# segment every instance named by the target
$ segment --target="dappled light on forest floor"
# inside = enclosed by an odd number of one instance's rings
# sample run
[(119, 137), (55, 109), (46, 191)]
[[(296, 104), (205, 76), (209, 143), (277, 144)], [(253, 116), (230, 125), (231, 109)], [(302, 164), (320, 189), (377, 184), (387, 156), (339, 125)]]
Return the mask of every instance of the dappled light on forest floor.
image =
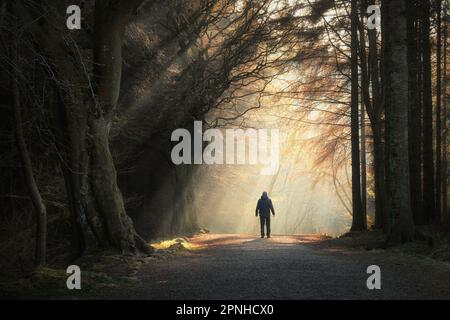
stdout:
[(191, 250), (198, 250), (204, 248), (204, 246), (189, 241), (188, 239), (184, 238), (175, 238), (173, 239), (165, 240), (153, 243), (150, 244), (151, 247), (156, 250), (178, 250), (182, 249)]
[(275, 244), (302, 244), (321, 241), (327, 239), (328, 237), (320, 234), (300, 235), (273, 235), (268, 239), (266, 238), (262, 239), (258, 236), (254, 235), (228, 234), (203, 234), (201, 235), (196, 235), (189, 239), (192, 245), (205, 248), (228, 245), (244, 245), (250, 242), (259, 242), (263, 245), (268, 242)]

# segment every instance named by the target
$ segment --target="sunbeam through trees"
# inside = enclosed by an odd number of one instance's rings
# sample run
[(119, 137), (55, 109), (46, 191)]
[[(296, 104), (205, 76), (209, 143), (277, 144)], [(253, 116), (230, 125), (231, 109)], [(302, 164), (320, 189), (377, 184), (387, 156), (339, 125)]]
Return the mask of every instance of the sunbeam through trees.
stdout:
[[(259, 259), (285, 259), (286, 278), (278, 281), (291, 283), (292, 268), (302, 270), (309, 261), (315, 265), (326, 254), (352, 284), (352, 265), (335, 257), (341, 252), (352, 255), (351, 249), (380, 249), (379, 264), (395, 265), (389, 254), (398, 254), (410, 265), (419, 253), (440, 262), (434, 277), (424, 277), (422, 294), (409, 287), (405, 298), (450, 298), (450, 283), (440, 284), (437, 277), (445, 272), (450, 256), (450, 218), (448, 206), (449, 26), (449, 0), (169, 0), (73, 0), (1, 0), (0, 5), (0, 235), (0, 298), (63, 298), (78, 294), (83, 298), (171, 298), (171, 289), (196, 287), (202, 300), (219, 298), (193, 279), (215, 279), (210, 271), (193, 268), (192, 280), (179, 273), (184, 261), (195, 265), (194, 255), (223, 274), (248, 268)], [(55, 284), (72, 264), (90, 274), (86, 280), (92, 291), (62, 290)], [(245, 289), (230, 274), (230, 290), (223, 293), (229, 299), (269, 299), (261, 285), (261, 294)], [(287, 288), (272, 295), (280, 299), (327, 299), (341, 296), (324, 294), (319, 287), (312, 296)], [(260, 221), (254, 210), (264, 215), (266, 200), (273, 204), (276, 214), (269, 218), (272, 238), (259, 239)], [(118, 292), (100, 294), (98, 272), (106, 275)], [(335, 291), (348, 298), (370, 298), (364, 281), (362, 291)], [(152, 288), (142, 280), (148, 277), (157, 283), (168, 276), (168, 288)], [(395, 298), (395, 287), (385, 293), (374, 284), (375, 298)], [(396, 277), (404, 271), (395, 270), (385, 278), (406, 282), (409, 276)], [(243, 262), (229, 254), (233, 247), (250, 260)], [(370, 267), (371, 253), (364, 253), (362, 271)], [(121, 283), (121, 277), (129, 277), (132, 268), (136, 283)], [(316, 268), (334, 280), (331, 269)], [(40, 282), (49, 287), (37, 294)], [(155, 264), (161, 256), (165, 266)]]

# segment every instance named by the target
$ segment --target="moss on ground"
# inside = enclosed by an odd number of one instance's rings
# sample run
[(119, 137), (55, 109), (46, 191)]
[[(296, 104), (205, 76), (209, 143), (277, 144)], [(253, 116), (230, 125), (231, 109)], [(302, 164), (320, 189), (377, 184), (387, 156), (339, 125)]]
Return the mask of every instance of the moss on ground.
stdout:
[(193, 250), (198, 250), (203, 247), (193, 244), (185, 236), (172, 239), (158, 241), (148, 244), (156, 251), (150, 256), (119, 255), (111, 252), (104, 252), (97, 254), (85, 255), (70, 264), (80, 266), (81, 272), (81, 290), (68, 290), (66, 284), (67, 278), (71, 275), (66, 273), (66, 269), (52, 267), (40, 268), (35, 270), (26, 276), (18, 280), (8, 280), (0, 282), (0, 298), (7, 299), (47, 299), (51, 298), (66, 299), (75, 299), (87, 296), (100, 289), (103, 293), (109, 289), (113, 290), (116, 288), (135, 288), (141, 286), (141, 282), (136, 276), (141, 267), (150, 262), (160, 259), (166, 259), (171, 255), (177, 253), (186, 253)]
[(67, 274), (65, 269), (44, 267), (37, 269), (25, 277), (18, 280), (10, 281), (5, 281), (0, 284), (0, 298), (7, 299), (49, 299), (53, 298), (64, 299), (78, 299), (88, 295), (100, 289), (104, 292), (110, 289), (119, 288), (134, 288), (141, 285), (140, 281), (135, 275), (141, 266), (148, 261), (149, 257), (125, 257), (118, 255), (105, 255), (83, 257), (71, 264), (80, 266), (81, 272), (81, 290), (68, 290), (66, 282), (70, 274)]
[[(428, 233), (428, 240), (417, 240), (386, 248), (386, 236), (381, 230), (372, 230), (374, 231), (356, 232), (350, 232), (345, 234), (340, 237), (324, 241), (328, 246), (333, 246), (364, 250), (379, 250), (398, 255), (406, 255), (418, 257), (428, 258), (441, 261), (450, 262), (450, 237), (440, 235), (437, 231), (433, 233), (433, 230), (419, 230), (423, 233)], [(437, 235), (434, 237), (431, 235)]]

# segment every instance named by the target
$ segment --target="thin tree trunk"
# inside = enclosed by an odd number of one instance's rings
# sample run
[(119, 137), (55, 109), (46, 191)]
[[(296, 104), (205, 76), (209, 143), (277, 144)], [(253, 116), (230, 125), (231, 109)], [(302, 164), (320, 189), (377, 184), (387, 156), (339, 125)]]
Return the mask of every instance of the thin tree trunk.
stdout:
[(386, 166), (385, 161), (385, 157), (384, 146), (382, 138), (382, 129), (381, 120), (378, 120), (372, 124), (373, 144), (374, 151), (373, 149), (374, 156), (373, 163), (374, 167), (375, 183), (375, 229), (382, 229), (387, 232), (388, 225), (386, 224), (388, 216), (386, 209), (386, 197), (385, 168)]
[(435, 9), (437, 17), (436, 21), (437, 25), (437, 34), (436, 57), (436, 201), (436, 213), (438, 216), (437, 220), (442, 221), (441, 191), (442, 183), (442, 164), (441, 139), (442, 135), (441, 116), (441, 103), (442, 99), (441, 90), (441, 83), (442, 85), (441, 76), (442, 75), (441, 68), (441, 61), (442, 39), (441, 18), (441, 14), (442, 0), (436, 0), (436, 5)]
[(47, 227), (47, 212), (33, 173), (32, 163), (25, 139), (23, 129), (21, 110), (21, 98), (19, 84), (19, 75), (18, 73), (20, 62), (18, 58), (18, 47), (17, 40), (15, 40), (13, 46), (13, 50), (12, 59), (16, 61), (12, 66), (12, 72), (13, 76), (12, 83), (12, 90), (14, 98), (14, 112), (16, 131), (16, 137), (17, 145), (21, 158), (25, 180), (34, 209), (36, 213), (36, 231), (35, 254), (35, 265), (38, 267), (46, 265), (46, 249)]
[(408, 27), (408, 54), (409, 76), (408, 88), (409, 92), (408, 124), (409, 126), (408, 132), (409, 146), (409, 168), (411, 196), (411, 207), (415, 223), (418, 224), (422, 223), (422, 192), (421, 157), (421, 110), (419, 101), (418, 78), (418, 67), (417, 28), (417, 9), (416, 2), (412, 1), (408, 6), (407, 11)]
[[(389, 96), (389, 86), (388, 54), (389, 48), (388, 44), (390, 35), (387, 25), (388, 8), (387, 1), (381, 1), (381, 13), (382, 17), (381, 24), (381, 35), (382, 39), (381, 44), (381, 62), (380, 67), (382, 100), (381, 101), (382, 108), (385, 114), (384, 133), (384, 153), (383, 151), (384, 168), (379, 170), (384, 170), (385, 175), (385, 179), (384, 179), (386, 200), (385, 205), (385, 213), (383, 217), (383, 231), (386, 233), (390, 233), (392, 223), (391, 214), (388, 208), (388, 203), (389, 199), (388, 194), (390, 179), (388, 179), (388, 172), (390, 172), (390, 159), (388, 155), (390, 147), (390, 133), (388, 112)], [(380, 125), (375, 128), (380, 129)], [(377, 136), (374, 132), (374, 138)], [(381, 137), (381, 129), (380, 132)]]
[(360, 156), (359, 143), (359, 96), (358, 73), (358, 35), (357, 31), (358, 25), (357, 0), (352, 0), (351, 5), (351, 143), (352, 165), (352, 202), (353, 218), (351, 230), (355, 231), (364, 230), (362, 203), (361, 196)]
[(366, 0), (360, 0), (360, 19), (358, 20), (359, 38), (359, 51), (361, 75), (361, 95), (360, 118), (360, 132), (361, 136), (360, 138), (361, 182), (361, 199), (364, 230), (367, 229), (367, 197), (366, 152), (366, 131), (365, 122), (366, 108), (373, 111), (370, 98), (369, 81), (369, 74), (367, 60), (366, 46), (365, 27), (363, 24), (365, 13), (365, 9), (367, 8), (367, 4)]
[(365, 103), (361, 102), (361, 130), (360, 128), (361, 134), (361, 196), (362, 202), (363, 222), (364, 228), (367, 229), (367, 186), (366, 153), (366, 140), (365, 117), (365, 111), (364, 104)]
[(433, 116), (432, 93), (431, 49), (430, 38), (430, 0), (421, 1), (421, 42), (423, 53), (423, 140), (423, 196), (424, 214), (426, 214), (426, 222), (436, 221), (435, 191), (433, 143)]
[(407, 41), (407, 21), (406, 16), (407, 0), (383, 0), (382, 5), (386, 8), (385, 25), (386, 31), (389, 35), (386, 45), (385, 65), (387, 78), (386, 89), (386, 113), (389, 129), (389, 145), (387, 155), (389, 159), (389, 168), (387, 172), (388, 186), (388, 209), (391, 215), (392, 224), (388, 239), (389, 244), (412, 240), (414, 233), (414, 225), (411, 212), (410, 203), (408, 152), (408, 84)]
[[(365, 27), (362, 22), (364, 19), (364, 15), (365, 9), (367, 5), (365, 0), (360, 0), (360, 20), (358, 20), (359, 40), (358, 46), (360, 63), (359, 64), (361, 76), (361, 101), (365, 106), (369, 113), (372, 112), (372, 105), (370, 97), (370, 89), (369, 91), (370, 84), (369, 73), (368, 69), (366, 48)], [(361, 107), (364, 108), (364, 106)]]
[[(381, 99), (381, 91), (379, 77), (380, 77), (378, 61), (377, 36), (377, 29), (368, 29), (369, 49), (369, 74), (371, 82), (372, 100), (372, 107), (367, 109), (371, 126), (373, 138), (373, 165), (375, 189), (375, 218), (374, 229), (382, 229), (384, 224), (384, 217), (387, 215), (386, 210), (386, 199), (385, 176), (384, 146), (382, 136), (382, 119), (383, 107)], [(375, 5), (375, 0), (369, 0), (371, 5)], [(364, 2), (364, 6), (366, 6), (368, 2)]]
[(447, 13), (448, 7), (448, 3), (446, 0), (444, 3), (444, 23), (443, 40), (444, 38), (443, 49), (444, 54), (443, 57), (443, 109), (443, 138), (442, 143), (443, 153), (443, 157), (442, 186), (442, 198), (443, 220), (447, 223), (449, 218), (448, 213), (448, 198), (447, 200), (448, 188), (447, 182), (448, 176), (448, 167), (447, 150), (448, 152), (447, 139), (448, 130), (447, 123), (447, 105), (448, 101), (447, 90), (447, 37), (448, 33), (447, 28), (447, 23), (448, 17)]

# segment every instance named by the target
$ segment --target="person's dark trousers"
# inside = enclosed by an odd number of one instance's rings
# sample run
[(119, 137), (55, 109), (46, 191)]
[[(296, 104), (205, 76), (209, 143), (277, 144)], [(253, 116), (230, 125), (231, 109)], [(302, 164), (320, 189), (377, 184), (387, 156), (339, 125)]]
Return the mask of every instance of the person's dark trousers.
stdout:
[(270, 216), (266, 217), (264, 217), (260, 216), (261, 233), (261, 237), (264, 237), (265, 233), (265, 225), (266, 227), (267, 233), (266, 233), (269, 238), (270, 236)]

